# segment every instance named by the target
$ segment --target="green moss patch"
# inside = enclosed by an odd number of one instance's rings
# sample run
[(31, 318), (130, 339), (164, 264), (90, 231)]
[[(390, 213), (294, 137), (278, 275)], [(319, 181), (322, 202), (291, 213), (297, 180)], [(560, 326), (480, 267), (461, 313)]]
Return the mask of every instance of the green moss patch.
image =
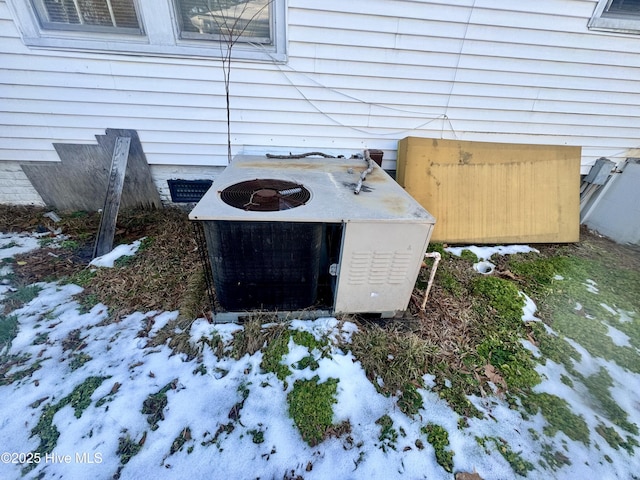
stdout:
[(137, 441), (131, 438), (128, 434), (119, 438), (118, 447), (116, 454), (120, 456), (120, 461), (121, 465), (127, 464), (131, 459), (133, 457), (138, 454), (145, 442), (146, 438), (146, 431), (142, 436), (141, 440)]
[(437, 463), (450, 473), (453, 471), (453, 460), (454, 452), (450, 450), (448, 431), (441, 426), (433, 423), (430, 423), (420, 429), (426, 436), (428, 441), (434, 449)]
[(530, 471), (534, 468), (533, 464), (522, 458), (521, 454), (513, 451), (505, 440), (501, 438), (491, 437), (476, 437), (476, 440), (489, 454), (491, 449), (489, 443), (493, 444), (493, 448), (499, 452), (510, 465), (516, 474), (523, 476), (527, 476)]
[(614, 427), (608, 427), (601, 423), (596, 428), (596, 432), (613, 448), (617, 449), (622, 448), (628, 452), (631, 456), (635, 454), (635, 449), (640, 446), (634, 437), (629, 437), (625, 440), (615, 429)]
[[(640, 357), (633, 347), (616, 345), (607, 334), (608, 330), (605, 322), (626, 333), (632, 346), (636, 348), (640, 346), (640, 319), (633, 312), (627, 322), (611, 311), (640, 312), (640, 298), (637, 294), (640, 289), (640, 273), (638, 269), (621, 265), (618, 259), (606, 250), (602, 250), (599, 255), (587, 259), (574, 254), (570, 257), (563, 255), (554, 256), (547, 258), (529, 258), (525, 260), (511, 260), (509, 266), (515, 272), (523, 276), (538, 300), (541, 315), (558, 334), (575, 341), (584, 347), (591, 355), (613, 361), (635, 373), (640, 373)], [(597, 279), (590, 287), (588, 280)], [(596, 293), (591, 287), (598, 289)], [(566, 357), (562, 363), (566, 364)]]
[(553, 327), (556, 331), (580, 344), (594, 357), (600, 357), (612, 361), (634, 373), (640, 373), (640, 357), (634, 347), (616, 345), (608, 335), (608, 327), (598, 318), (592, 318), (581, 315), (574, 310), (556, 311), (553, 316)]
[[(289, 341), (291, 340), (298, 345), (305, 347), (309, 350), (309, 354), (291, 366), (296, 369), (301, 370), (307, 368), (314, 370), (320, 368), (316, 356), (325, 357), (329, 356), (329, 341), (325, 338), (318, 340), (314, 335), (308, 332), (296, 330), (292, 331), (286, 330), (280, 330), (277, 335), (265, 341), (266, 345), (263, 349), (263, 358), (261, 363), (261, 367), (264, 371), (275, 373), (278, 378), (284, 382), (287, 377), (292, 373), (289, 365), (282, 363), (283, 357), (289, 353)], [(314, 354), (315, 350), (319, 352)]]
[[(34, 453), (38, 453), (42, 457), (47, 454), (52, 452), (55, 447), (60, 434), (53, 422), (54, 415), (65, 406), (70, 405), (74, 410), (74, 414), (76, 418), (80, 418), (83, 411), (91, 404), (91, 396), (107, 377), (97, 377), (93, 376), (87, 378), (84, 382), (75, 387), (71, 393), (56, 403), (45, 406), (38, 422), (31, 432), (31, 437), (36, 435), (40, 437), (40, 443)], [(33, 463), (31, 468), (36, 467)]]
[(553, 436), (560, 430), (564, 433), (571, 439), (589, 445), (589, 429), (583, 417), (572, 412), (569, 405), (565, 400), (553, 395), (546, 393), (532, 393), (522, 397), (522, 405), (529, 414), (535, 415), (539, 410), (545, 418), (547, 423), (543, 430), (546, 435)]
[(70, 366), (71, 371), (76, 370), (91, 360), (93, 360), (91, 356), (83, 352), (77, 354), (73, 355), (69, 366)]
[(390, 416), (384, 415), (374, 422), (380, 427), (380, 430), (378, 438), (379, 442), (378, 446), (382, 451), (386, 452), (389, 450), (396, 450), (398, 435), (398, 431), (394, 427), (393, 421)]
[(322, 383), (318, 383), (320, 377), (316, 376), (309, 380), (296, 380), (291, 391), (287, 396), (289, 407), (289, 413), (305, 442), (312, 446), (316, 445), (324, 439), (333, 422), (333, 411), (332, 406), (336, 401), (335, 396), (337, 391), (338, 379), (331, 378)]
[(475, 278), (472, 282), (472, 289), (473, 293), (486, 299), (488, 303), (495, 311), (498, 318), (502, 323), (506, 324), (512, 321), (521, 319), (525, 300), (520, 294), (516, 285), (512, 282), (498, 277), (488, 276), (481, 276)]
[(288, 366), (282, 363), (283, 358), (289, 351), (288, 345), (290, 336), (286, 332), (269, 342), (263, 352), (263, 356), (261, 364), (261, 368), (265, 371), (274, 373), (280, 381), (285, 381), (286, 377), (290, 375), (291, 371)]
[(423, 406), (423, 400), (422, 396), (414, 384), (406, 384), (401, 390), (397, 403), (399, 409), (407, 415), (416, 415)]
[(598, 410), (614, 424), (635, 435), (638, 435), (638, 425), (629, 422), (627, 414), (615, 401), (611, 395), (610, 389), (613, 385), (613, 381), (606, 369), (602, 368), (597, 373), (588, 377), (582, 377), (581, 380), (588, 389), (590, 393), (596, 401)]
[(17, 336), (18, 332), (18, 320), (17, 316), (13, 315), (7, 316), (0, 314), (0, 353), (6, 346), (7, 350), (8, 350), (13, 340)]
[(581, 361), (582, 357), (578, 351), (568, 342), (562, 337), (549, 333), (541, 323), (535, 322), (531, 322), (530, 327), (534, 338), (539, 348), (542, 355), (540, 361), (545, 365), (547, 358), (559, 364), (564, 365), (568, 372), (575, 373), (574, 365), (574, 361), (577, 362)]
[(175, 439), (172, 443), (170, 450), (170, 454), (173, 454), (177, 452), (182, 450), (184, 446), (188, 441), (192, 440), (191, 431), (189, 427), (185, 427)]
[(154, 394), (149, 395), (144, 401), (141, 412), (147, 416), (147, 420), (152, 430), (156, 430), (159, 427), (158, 422), (164, 420), (164, 408), (168, 405), (168, 401), (166, 393), (170, 390), (175, 389), (177, 384), (177, 379), (175, 379), (166, 385), (160, 390)]

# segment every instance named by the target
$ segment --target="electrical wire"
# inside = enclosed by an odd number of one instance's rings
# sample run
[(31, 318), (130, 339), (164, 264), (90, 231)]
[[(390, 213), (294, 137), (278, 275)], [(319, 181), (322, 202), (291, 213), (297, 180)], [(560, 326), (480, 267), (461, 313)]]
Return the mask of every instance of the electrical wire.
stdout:
[[(274, 60), (274, 63), (287, 81), (316, 112), (322, 115), (336, 125), (346, 128), (371, 136), (397, 136), (403, 133), (422, 129), (428, 125), (438, 120), (442, 120), (443, 123), (441, 133), (443, 137), (445, 122), (447, 122), (452, 131), (454, 137), (457, 137), (450, 119), (445, 114), (431, 113), (425, 113), (414, 110), (398, 108), (383, 104), (363, 100), (322, 84), (304, 73), (298, 71), (289, 65), (286, 65), (290, 72), (287, 72), (283, 67), (271, 54), (263, 45), (251, 43), (251, 45), (262, 50)], [(375, 131), (369, 130), (351, 125), (345, 124), (324, 111), (310, 98), (309, 98), (289, 75), (292, 72), (305, 78), (316, 86), (346, 98), (354, 102), (372, 107), (376, 107), (393, 111), (418, 115), (429, 118), (427, 120), (413, 127), (385, 132)], [(379, 129), (384, 129), (384, 127), (376, 127)]]

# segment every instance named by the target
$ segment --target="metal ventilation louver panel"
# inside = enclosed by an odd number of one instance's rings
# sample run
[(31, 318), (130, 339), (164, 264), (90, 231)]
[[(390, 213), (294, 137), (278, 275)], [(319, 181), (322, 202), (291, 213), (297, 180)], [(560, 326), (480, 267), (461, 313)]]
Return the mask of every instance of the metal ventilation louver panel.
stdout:
[(201, 180), (189, 180), (171, 179), (167, 181), (169, 188), (172, 202), (177, 203), (195, 203), (201, 200), (204, 195), (212, 185), (212, 180), (203, 179)]
[(220, 192), (221, 199), (227, 204), (233, 207), (249, 211), (264, 211), (269, 212), (286, 210), (303, 205), (310, 199), (311, 195), (309, 191), (301, 185), (293, 182), (273, 179), (255, 179), (234, 184), (226, 188)]

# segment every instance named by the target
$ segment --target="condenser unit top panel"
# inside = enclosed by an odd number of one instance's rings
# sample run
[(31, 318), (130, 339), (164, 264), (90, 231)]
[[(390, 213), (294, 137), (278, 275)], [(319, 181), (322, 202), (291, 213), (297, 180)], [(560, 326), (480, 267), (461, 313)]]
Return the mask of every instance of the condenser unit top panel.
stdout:
[[(259, 156), (236, 156), (232, 162), (215, 180), (212, 186), (190, 213), (189, 218), (195, 220), (321, 222), (337, 223), (358, 221), (405, 222), (434, 224), (436, 219), (376, 164), (368, 175), (359, 194), (353, 193), (362, 173), (368, 166), (363, 159), (328, 158), (276, 159)], [(258, 179), (276, 179), (302, 186), (310, 192), (310, 198), (302, 205), (279, 211), (250, 211), (227, 204), (221, 198), (221, 192), (232, 185)]]

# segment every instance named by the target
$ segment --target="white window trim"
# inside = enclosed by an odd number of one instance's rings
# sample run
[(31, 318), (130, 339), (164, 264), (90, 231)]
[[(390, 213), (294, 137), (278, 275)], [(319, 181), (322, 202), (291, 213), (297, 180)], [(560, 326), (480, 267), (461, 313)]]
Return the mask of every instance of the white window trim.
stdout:
[(591, 30), (604, 31), (633, 34), (640, 34), (640, 16), (637, 18), (624, 18), (608, 16), (602, 16), (611, 0), (599, 0), (592, 16), (588, 23), (588, 28)]
[[(31, 4), (28, 0), (5, 0), (13, 15), (24, 42), (28, 47), (58, 50), (158, 56), (188, 58), (220, 58), (227, 50), (225, 42), (206, 40), (181, 39), (171, 0), (136, 0), (142, 25), (143, 35), (109, 34), (90, 32), (42, 29)], [(287, 9), (286, 0), (273, 0), (273, 45), (257, 45), (238, 42), (232, 48), (232, 58), (242, 60), (266, 61), (280, 63), (286, 62), (287, 30)]]

